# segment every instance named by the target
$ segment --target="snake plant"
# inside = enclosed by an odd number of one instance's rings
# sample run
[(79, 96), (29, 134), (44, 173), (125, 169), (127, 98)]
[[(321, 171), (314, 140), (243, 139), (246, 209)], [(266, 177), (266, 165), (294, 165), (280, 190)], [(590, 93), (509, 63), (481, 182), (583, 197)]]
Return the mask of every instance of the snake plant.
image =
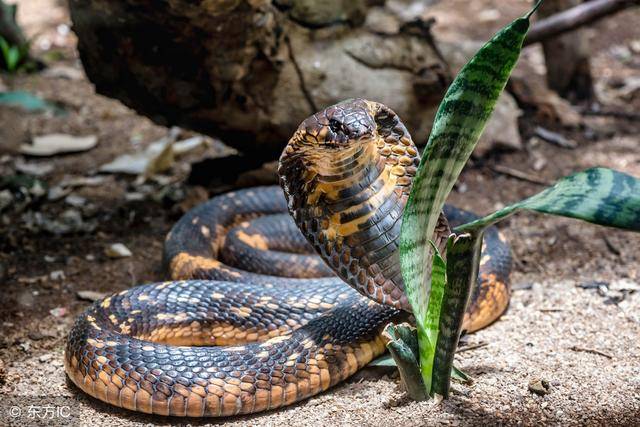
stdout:
[[(387, 329), (388, 346), (411, 397), (420, 401), (434, 395), (448, 397), (451, 374), (462, 375), (453, 368), (453, 361), (471, 288), (477, 279), (483, 232), (489, 226), (522, 209), (581, 219), (593, 223), (640, 232), (640, 180), (620, 172), (602, 168), (590, 169), (565, 178), (542, 192), (454, 230), (447, 242), (446, 264), (429, 241), (446, 198), (471, 154), (517, 61), (529, 27), (529, 19), (541, 4), (541, 0), (523, 17), (517, 19), (502, 29), (465, 65), (449, 88), (440, 106), (404, 212), (400, 241), (400, 260), (405, 287), (416, 321), (416, 331), (405, 325), (395, 325)], [(417, 335), (417, 340), (406, 338)]]

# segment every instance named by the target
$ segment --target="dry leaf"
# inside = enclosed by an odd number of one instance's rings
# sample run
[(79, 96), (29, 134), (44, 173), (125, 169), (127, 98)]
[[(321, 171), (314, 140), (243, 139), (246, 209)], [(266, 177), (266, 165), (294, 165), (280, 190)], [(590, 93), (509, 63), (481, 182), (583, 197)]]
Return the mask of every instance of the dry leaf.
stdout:
[(97, 145), (97, 137), (93, 135), (78, 137), (66, 134), (48, 134), (50, 135), (39, 136), (33, 138), (32, 144), (22, 144), (19, 148), (20, 153), (33, 156), (51, 156), (56, 154), (65, 153), (80, 152), (89, 150), (93, 148)]

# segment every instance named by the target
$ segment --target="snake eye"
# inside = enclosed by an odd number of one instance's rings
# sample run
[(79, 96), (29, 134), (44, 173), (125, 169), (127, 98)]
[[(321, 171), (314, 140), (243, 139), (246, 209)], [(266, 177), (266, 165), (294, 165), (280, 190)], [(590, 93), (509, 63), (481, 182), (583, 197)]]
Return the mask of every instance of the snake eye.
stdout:
[(332, 132), (336, 133), (336, 134), (340, 132), (342, 128), (342, 125), (338, 120), (334, 119), (330, 119), (329, 122), (329, 128), (330, 128)]

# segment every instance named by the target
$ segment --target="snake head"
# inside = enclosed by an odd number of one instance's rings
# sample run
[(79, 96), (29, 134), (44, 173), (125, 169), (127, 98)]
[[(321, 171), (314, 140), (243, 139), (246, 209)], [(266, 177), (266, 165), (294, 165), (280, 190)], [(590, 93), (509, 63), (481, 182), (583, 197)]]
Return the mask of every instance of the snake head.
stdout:
[(301, 123), (296, 133), (296, 138), (301, 146), (307, 145), (316, 149), (340, 149), (361, 141), (370, 140), (376, 136), (378, 127), (369, 102), (362, 99), (351, 99), (331, 106), (309, 117)]

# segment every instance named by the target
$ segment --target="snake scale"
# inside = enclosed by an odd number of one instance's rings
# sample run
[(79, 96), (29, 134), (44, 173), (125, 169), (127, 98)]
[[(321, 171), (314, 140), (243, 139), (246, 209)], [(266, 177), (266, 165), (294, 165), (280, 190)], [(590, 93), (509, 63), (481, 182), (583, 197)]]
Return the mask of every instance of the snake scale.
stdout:
[[(65, 369), (70, 379), (83, 391), (112, 405), (147, 413), (180, 416), (225, 416), (258, 412), (285, 406), (309, 397), (340, 383), (386, 350), (380, 332), (388, 322), (409, 318), (410, 307), (404, 292), (397, 251), (401, 219), (420, 156), (408, 132), (394, 112), (380, 103), (357, 99), (334, 105), (304, 120), (282, 153), (278, 170), (282, 187), (259, 187), (220, 195), (190, 211), (176, 223), (165, 240), (164, 259), (172, 281), (137, 286), (96, 302), (78, 318), (69, 335), (65, 353)], [(485, 234), (479, 278), (466, 313), (464, 328), (472, 332), (491, 323), (505, 310), (509, 299), (510, 250), (494, 227)], [(469, 222), (475, 215), (446, 205), (433, 239), (442, 247), (451, 225)]]

